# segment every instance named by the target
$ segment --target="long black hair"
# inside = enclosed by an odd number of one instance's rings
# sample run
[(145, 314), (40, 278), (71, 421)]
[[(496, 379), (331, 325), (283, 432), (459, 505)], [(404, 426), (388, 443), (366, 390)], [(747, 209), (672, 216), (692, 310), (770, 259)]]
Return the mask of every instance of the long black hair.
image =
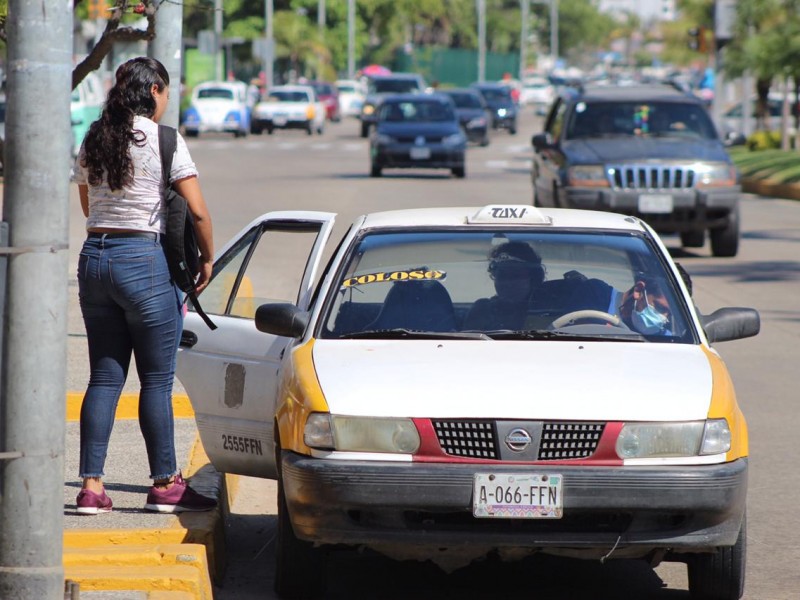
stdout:
[(124, 63), (117, 69), (115, 85), (110, 89), (100, 118), (91, 125), (85, 138), (82, 165), (88, 169), (88, 182), (94, 186), (100, 185), (104, 178), (113, 191), (131, 183), (133, 175), (133, 166), (129, 148), (131, 143), (142, 146), (146, 138), (142, 131), (133, 129), (134, 116), (153, 117), (157, 105), (151, 90), (155, 83), (160, 94), (170, 84), (167, 70), (158, 60), (147, 57), (137, 57)]

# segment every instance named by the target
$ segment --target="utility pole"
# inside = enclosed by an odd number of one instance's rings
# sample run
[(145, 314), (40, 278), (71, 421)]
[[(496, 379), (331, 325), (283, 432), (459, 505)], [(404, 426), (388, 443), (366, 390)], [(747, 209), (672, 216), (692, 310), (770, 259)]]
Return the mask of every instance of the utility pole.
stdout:
[(353, 79), (355, 76), (355, 0), (348, 0), (348, 15), (347, 19), (348, 35), (348, 79)]
[(550, 45), (553, 64), (553, 68), (555, 68), (559, 53), (559, 39), (558, 30), (559, 26), (558, 7), (558, 0), (549, 0), (550, 8)]
[(222, 81), (226, 78), (223, 75), (223, 47), (222, 43), (223, 27), (223, 5), (222, 0), (215, 0), (214, 5), (214, 21), (215, 43), (215, 77), (217, 81)]
[(8, 224), (9, 242), (0, 251), (8, 257), (6, 279), (0, 283), (5, 299), (2, 363), (0, 367), (0, 578), (0, 599), (62, 600), (64, 596), (63, 537), (63, 508), (68, 286), (69, 160), (71, 144), (70, 115), (73, 16), (71, 2), (40, 2), (29, 0), (9, 0), (7, 20), (7, 98), (3, 219)]
[[(325, 36), (326, 12), (326, 0), (318, 0), (317, 22), (318, 28), (318, 33), (321, 43), (324, 42)], [(323, 79), (322, 73), (323, 67), (323, 59), (321, 55), (318, 58), (317, 79), (319, 80)]]
[(519, 80), (523, 81), (525, 77), (525, 73), (527, 60), (527, 52), (529, 33), (530, 0), (520, 0), (521, 10), (521, 17), (520, 52)]
[(478, 82), (484, 82), (486, 77), (486, 0), (476, 0), (477, 4), (478, 26)]
[(265, 90), (268, 90), (273, 84), (274, 45), (273, 24), (273, 12), (274, 14), (273, 0), (265, 0), (265, 34), (266, 42), (264, 52)]
[(148, 55), (160, 61), (165, 67), (169, 74), (171, 91), (166, 111), (161, 120), (163, 124), (177, 128), (179, 124), (180, 98), (181, 94), (182, 52), (182, 37), (183, 3), (161, 0), (156, 4), (155, 38), (148, 44)]

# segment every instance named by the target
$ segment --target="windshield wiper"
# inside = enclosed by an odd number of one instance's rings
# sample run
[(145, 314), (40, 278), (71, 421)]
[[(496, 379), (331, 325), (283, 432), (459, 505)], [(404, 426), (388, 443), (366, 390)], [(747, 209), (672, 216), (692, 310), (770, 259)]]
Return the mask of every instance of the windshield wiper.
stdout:
[(580, 341), (634, 341), (641, 342), (645, 341), (642, 335), (632, 331), (623, 333), (594, 334), (576, 333), (562, 331), (542, 330), (498, 330), (494, 331), (487, 331), (486, 334), (496, 340), (557, 340)]
[(393, 328), (391, 329), (381, 329), (347, 333), (339, 336), (340, 339), (460, 339), (489, 340), (492, 338), (483, 332), (439, 332), (416, 330), (411, 330), (403, 328)]

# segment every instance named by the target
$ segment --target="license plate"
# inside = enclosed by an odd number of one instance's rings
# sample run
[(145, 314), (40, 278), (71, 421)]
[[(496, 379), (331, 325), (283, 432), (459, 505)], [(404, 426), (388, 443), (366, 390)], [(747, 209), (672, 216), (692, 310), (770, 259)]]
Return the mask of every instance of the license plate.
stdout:
[(283, 126), (287, 124), (288, 119), (284, 116), (279, 116), (277, 115), (273, 117), (273, 121), (274, 125), (279, 126)]
[(638, 199), (638, 211), (641, 213), (646, 213), (667, 214), (673, 212), (673, 197), (668, 194), (648, 194), (644, 195), (640, 195)]
[(414, 147), (410, 149), (410, 158), (416, 160), (422, 160), (429, 159), (431, 155), (431, 150), (426, 147)]
[(562, 487), (563, 477), (559, 474), (509, 474), (475, 473), (473, 485), (473, 515), (480, 518), (557, 519), (563, 517), (563, 496)]

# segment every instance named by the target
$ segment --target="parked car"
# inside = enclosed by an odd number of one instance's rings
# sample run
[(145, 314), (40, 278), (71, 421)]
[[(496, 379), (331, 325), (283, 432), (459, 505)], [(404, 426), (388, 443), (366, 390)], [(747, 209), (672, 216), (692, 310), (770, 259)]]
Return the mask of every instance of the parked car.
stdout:
[(482, 95), (474, 89), (463, 88), (442, 90), (442, 93), (450, 97), (454, 103), (459, 121), (469, 141), (486, 147), (489, 143), (489, 129), (492, 117), (488, 107)]
[(319, 81), (309, 81), (307, 84), (314, 88), (318, 99), (323, 105), (325, 109), (327, 119), (332, 122), (341, 122), (341, 116), (338, 90), (332, 83)]
[[(742, 102), (738, 102), (723, 112), (720, 124), (720, 135), (726, 142), (731, 143), (739, 140), (744, 133), (743, 111)], [(768, 114), (764, 123), (767, 129), (773, 131), (780, 130), (781, 126), (783, 105), (783, 94), (769, 94), (767, 102)], [(796, 120), (800, 111), (800, 106), (790, 100), (788, 126), (792, 128), (796, 126)], [(757, 129), (758, 122), (756, 98), (752, 98), (750, 102), (751, 118), (751, 126), (753, 132)]]
[(265, 129), (270, 136), (275, 129), (303, 129), (311, 136), (315, 131), (321, 135), (324, 131), (326, 112), (324, 105), (320, 102), (313, 87), (306, 85), (285, 85), (272, 87), (268, 92), (265, 98), (256, 104), (253, 112), (252, 133), (259, 134)]
[[(296, 210), (268, 213), (252, 221), (217, 254), (212, 282), (199, 296), (219, 328), (212, 332), (191, 309), (185, 319), (177, 375), (190, 396), (204, 448), (216, 470), (278, 480), (275, 588), (281, 598), (311, 598), (325, 593), (327, 557), (341, 548), (371, 549), (397, 559), (428, 561), (452, 570), (488, 556), (510, 561), (536, 552), (591, 560), (638, 559), (654, 567), (662, 561), (687, 562), (691, 597), (704, 600), (742, 596), (746, 566), (747, 426), (725, 364), (712, 344), (757, 334), (759, 313), (747, 308), (720, 308), (706, 315), (695, 307), (688, 275), (677, 266), (656, 233), (641, 220), (617, 214), (498, 204), (483, 207), (429, 208), (378, 213), (357, 217), (323, 270), (335, 214)], [(531, 290), (529, 305), (517, 298), (519, 324), (508, 328), (469, 325), (470, 314), (502, 290)], [(651, 327), (633, 319), (630, 291), (648, 291)], [(260, 249), (275, 243), (307, 251), (277, 253)]]
[(450, 169), (455, 177), (465, 178), (465, 162), (466, 138), (463, 133), (452, 100), (447, 96), (439, 94), (397, 94), (385, 97), (379, 106), (375, 130), (370, 138), (371, 177), (379, 177), (385, 168), (423, 168)]
[(608, 86), (589, 87), (568, 91), (556, 101), (545, 121), (544, 132), (532, 137), (534, 152), (531, 174), (535, 205), (612, 211), (640, 217), (661, 233), (679, 233), (684, 247), (702, 247), (708, 230), (713, 256), (736, 256), (739, 242), (739, 174), (725, 149), (701, 100), (667, 85), (618, 87)]
[(492, 121), (491, 125), (493, 129), (506, 129), (509, 133), (513, 135), (517, 133), (517, 118), (518, 108), (512, 97), (510, 88), (504, 84), (483, 82), (485, 83), (473, 83), (470, 87), (479, 91), (483, 97), (491, 112), (492, 116)]
[(369, 130), (375, 123), (377, 119), (377, 111), (381, 101), (387, 95), (401, 93), (424, 93), (427, 88), (424, 78), (420, 75), (412, 73), (394, 73), (385, 75), (375, 75), (368, 77), (367, 97), (365, 98), (360, 116), (361, 126), (361, 137), (366, 138), (369, 134)]
[(197, 137), (200, 133), (217, 132), (224, 132), (231, 133), (236, 137), (244, 137), (250, 132), (251, 111), (248, 101), (247, 85), (243, 82), (213, 81), (199, 84), (192, 90), (191, 103), (185, 112), (183, 122), (184, 130), (186, 137)]
[(340, 114), (344, 117), (352, 117), (359, 118), (366, 95), (366, 89), (360, 80), (336, 80), (335, 85), (339, 94)]
[(546, 77), (529, 77), (524, 80), (519, 102), (523, 106), (532, 106), (537, 115), (545, 115), (550, 105), (555, 98), (555, 88)]
[(72, 136), (72, 156), (76, 157), (91, 124), (98, 119), (102, 111), (106, 98), (101, 79), (96, 73), (89, 73), (71, 93), (70, 109)]

